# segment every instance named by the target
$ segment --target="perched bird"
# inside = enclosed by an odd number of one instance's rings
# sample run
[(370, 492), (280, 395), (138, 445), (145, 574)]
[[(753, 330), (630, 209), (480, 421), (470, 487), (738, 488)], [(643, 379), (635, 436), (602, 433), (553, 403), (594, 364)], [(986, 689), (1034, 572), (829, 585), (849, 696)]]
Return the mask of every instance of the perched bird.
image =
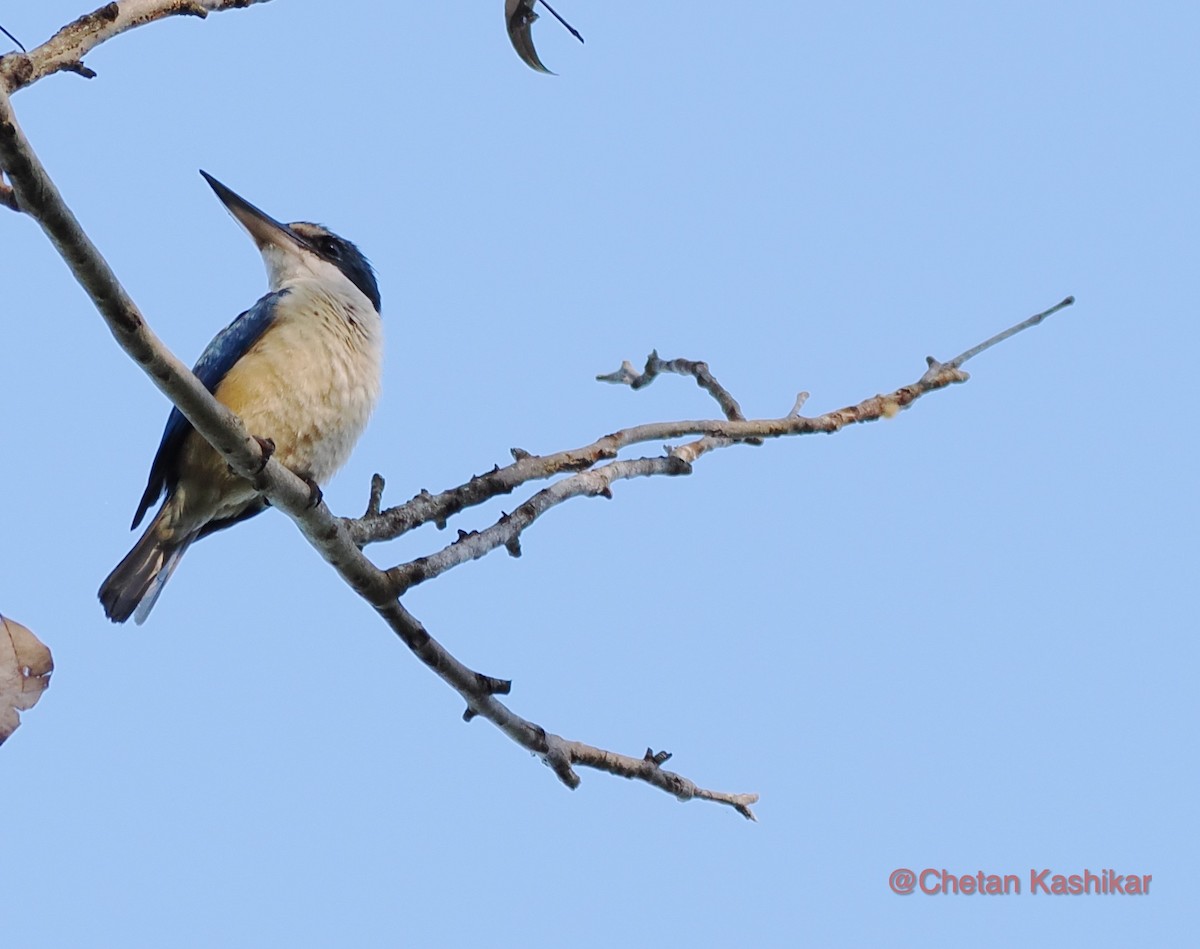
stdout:
[(534, 70), (553, 75), (541, 62), (533, 45), (531, 27), (539, 17), (533, 8), (539, 2), (576, 38), (583, 44), (583, 36), (561, 16), (544, 0), (505, 0), (505, 12), (506, 28), (511, 42), (520, 59)]
[[(314, 491), (345, 463), (377, 400), (381, 386), (382, 336), (379, 290), (370, 264), (354, 244), (313, 223), (281, 224), (201, 170), (223, 204), (256, 242), (266, 266), (270, 291), (213, 338), (192, 371), (286, 467), (307, 480)], [(233, 471), (175, 408), (168, 418), (131, 530), (165, 491), (165, 500), (139, 541), (102, 584), (98, 594), (108, 619), (124, 623), (132, 614), (139, 625), (145, 620), (184, 552), (194, 541), (263, 512), (269, 503)]]

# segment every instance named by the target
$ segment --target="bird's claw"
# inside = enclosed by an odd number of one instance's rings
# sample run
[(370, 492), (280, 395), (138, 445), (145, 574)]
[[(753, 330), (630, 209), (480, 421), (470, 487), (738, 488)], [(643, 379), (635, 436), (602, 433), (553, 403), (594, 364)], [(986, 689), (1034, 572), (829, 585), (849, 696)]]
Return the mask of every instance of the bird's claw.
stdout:
[(262, 453), (261, 462), (257, 472), (255, 473), (262, 473), (276, 449), (273, 439), (253, 436), (259, 445)]
[(310, 477), (306, 476), (301, 476), (309, 491), (309, 498), (308, 507), (311, 509), (317, 507), (323, 499), (323, 492), (319, 485)]

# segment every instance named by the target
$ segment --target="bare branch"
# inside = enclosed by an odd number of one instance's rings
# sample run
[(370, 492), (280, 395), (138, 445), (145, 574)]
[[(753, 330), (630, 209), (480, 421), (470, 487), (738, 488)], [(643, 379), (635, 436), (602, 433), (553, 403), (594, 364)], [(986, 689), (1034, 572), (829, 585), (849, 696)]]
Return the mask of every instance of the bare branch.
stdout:
[(375, 473), (372, 477), (370, 494), (365, 516), (379, 515), (382, 501), (382, 497), (386, 482), (382, 475)]
[(600, 461), (616, 458), (617, 450), (601, 441), (582, 449), (559, 452), (548, 456), (534, 456), (520, 449), (512, 449), (517, 462), (503, 468), (497, 466), (485, 474), (473, 476), (467, 483), (434, 495), (424, 490), (404, 504), (384, 511), (370, 512), (361, 519), (347, 519), (346, 526), (359, 546), (399, 537), (417, 527), (431, 522), (444, 529), (447, 519), (469, 507), (476, 506), (496, 497), (508, 494), (529, 481), (542, 480), (564, 472), (585, 470)]
[(233, 456), (234, 468), (244, 475), (261, 465), (262, 448), (243, 432), (236, 416), (216, 402), (191, 371), (173, 356), (147, 326), (143, 318), (107, 264), (81, 228), (30, 147), (16, 121), (8, 96), (0, 89), (0, 166), (10, 181), (20, 210), (34, 217), (104, 317), (119, 344), (144, 368), (159, 388), (224, 455)]
[[(596, 376), (597, 381), (629, 385), (634, 391), (650, 384), (662, 372), (671, 372), (683, 375), (692, 375), (699, 386), (707, 391), (718, 403), (727, 419), (744, 421), (745, 417), (736, 399), (713, 377), (706, 362), (683, 359), (661, 360), (656, 350), (648, 356), (643, 373), (637, 373), (628, 361), (624, 361), (619, 371), (609, 374)], [(706, 452), (733, 444), (729, 439), (706, 436), (694, 442), (675, 450), (678, 457), (691, 463)], [(761, 439), (752, 438), (744, 440), (746, 444), (761, 445)]]
[(56, 72), (70, 71), (92, 79), (97, 74), (83, 64), (83, 57), (97, 46), (119, 34), (154, 21), (173, 16), (186, 15), (204, 18), (208, 13), (247, 7), (268, 0), (122, 0), (107, 4), (63, 27), (51, 39), (27, 53), (12, 53), (0, 58), (0, 88), (10, 94)]
[[(570, 788), (578, 786), (580, 779), (571, 767), (573, 761), (617, 773), (623, 756), (549, 735), (545, 729), (516, 715), (495, 697), (509, 690), (509, 682), (473, 672), (447, 651), (396, 599), (393, 582), (365, 557), (352, 538), (344, 520), (333, 516), (323, 501), (312, 506), (309, 485), (272, 457), (265, 457), (261, 442), (247, 433), (238, 418), (221, 405), (151, 331), (138, 310), (64, 202), (16, 122), (8, 95), (0, 88), (0, 166), (9, 177), (21, 208), (38, 222), (93, 301), (117, 341), (238, 475), (247, 478), (278, 508), (293, 519), (308, 540), (358, 594), (368, 601), (415, 655), (464, 698), (470, 711), (489, 720), (517, 743), (541, 756)], [(695, 788), (689, 781), (656, 768), (629, 774), (686, 799), (710, 800), (734, 805), (745, 815), (754, 795), (732, 795)], [(381, 478), (372, 491), (381, 495), (383, 487)]]
[[(525, 483), (569, 472), (585, 471), (600, 462), (615, 459), (621, 449), (644, 442), (663, 442), (699, 434), (701, 439), (668, 450), (668, 456), (688, 466), (709, 451), (737, 443), (760, 444), (763, 438), (835, 432), (848, 425), (893, 417), (923, 395), (970, 378), (959, 367), (970, 358), (1074, 303), (1071, 296), (1053, 307), (1014, 326), (944, 364), (928, 357), (928, 369), (915, 383), (817, 417), (799, 415), (810, 394), (801, 391), (788, 414), (780, 419), (745, 420), (735, 399), (714, 379), (706, 363), (680, 359), (665, 361), (652, 352), (641, 374), (627, 360), (619, 370), (596, 379), (643, 388), (663, 371), (696, 376), (698, 385), (710, 392), (727, 413), (726, 421), (682, 421), (639, 425), (601, 437), (589, 445), (544, 456), (535, 456), (522, 449), (512, 449), (514, 463), (474, 477), (467, 483), (434, 495), (425, 490), (403, 505), (383, 510), (369, 506), (366, 516), (344, 522), (358, 546), (393, 539), (430, 521), (443, 529), (451, 516), (499, 496), (509, 494)], [(467, 535), (467, 544), (451, 554), (449, 547), (435, 555), (394, 568), (390, 572), (403, 589), (503, 545), (512, 548), (522, 530), (548, 508), (570, 497), (604, 494), (593, 482), (565, 480), (562, 495), (542, 492), (529, 501), (536, 506), (526, 521), (519, 517), (521, 508), (485, 531)], [(614, 480), (636, 476), (617, 469), (604, 476), (604, 488)], [(638, 474), (679, 474), (683, 471), (665, 468)]]
[[(384, 511), (370, 507), (364, 517), (347, 523), (359, 545), (395, 538), (430, 521), (443, 530), (448, 519), (466, 508), (512, 492), (515, 488), (532, 480), (541, 480), (565, 472), (590, 468), (599, 461), (615, 458), (619, 447), (601, 439), (588, 447), (540, 457), (518, 448), (511, 449), (515, 464), (473, 477), (469, 482), (436, 495), (423, 491), (405, 504)], [(682, 359), (663, 361), (653, 351), (647, 359), (644, 371), (639, 374), (627, 360), (617, 372), (595, 377), (601, 381), (625, 384), (637, 389), (647, 386), (662, 371), (694, 376), (698, 384), (713, 396), (729, 420), (745, 420), (737, 401), (712, 375), (706, 363)], [(690, 453), (697, 457), (705, 451), (732, 443), (726, 439), (707, 438), (679, 450), (681, 458)], [(761, 444), (758, 438), (746, 438), (747, 444)]]
[[(477, 532), (460, 532), (458, 539), (434, 554), (394, 567), (387, 572), (397, 595), (456, 566), (479, 558), (500, 547), (519, 552), (519, 536), (530, 524), (549, 509), (579, 495), (611, 497), (612, 482), (641, 476), (690, 474), (692, 462), (705, 453), (723, 446), (771, 437), (835, 432), (848, 425), (893, 417), (923, 395), (968, 379), (967, 373), (953, 366), (939, 364), (911, 385), (814, 418), (800, 416), (795, 408), (781, 419), (688, 421), (642, 424), (608, 435), (584, 448), (541, 459), (531, 455), (436, 498), (427, 494), (413, 500), (434, 507), (438, 500), (469, 490), (474, 483), (488, 480), (511, 491), (521, 479), (530, 480), (552, 476), (564, 455), (578, 459), (614, 457), (620, 448), (651, 441), (661, 442), (689, 435), (703, 435), (701, 439), (676, 448), (668, 448), (663, 457), (613, 461), (569, 476), (542, 490), (487, 529)], [(375, 517), (364, 518), (358, 525), (380, 525), (386, 533), (389, 511)], [(352, 533), (361, 545), (381, 539), (368, 529)]]
[[(1039, 324), (1046, 318), (1075, 303), (1075, 296), (1068, 296), (1057, 304), (1040, 313), (1036, 314), (960, 354), (945, 365), (959, 367), (967, 361), (977, 355), (1014, 335)], [(932, 357), (926, 357), (932, 372), (938, 365)]]
[(637, 390), (649, 385), (662, 371), (693, 376), (699, 386), (707, 391), (718, 403), (727, 419), (740, 420), (746, 418), (736, 400), (714, 377), (705, 362), (682, 359), (662, 360), (655, 349), (647, 358), (644, 370), (639, 374), (628, 361), (624, 361), (620, 369), (612, 373), (596, 376), (597, 381), (627, 385), (632, 389)]
[(669, 455), (662, 457), (613, 461), (594, 469), (572, 475), (540, 491), (510, 514), (503, 514), (497, 523), (480, 532), (461, 532), (458, 539), (435, 554), (390, 569), (387, 573), (397, 595), (401, 595), (413, 586), (437, 576), (463, 563), (480, 558), (502, 546), (515, 556), (520, 554), (519, 538), (521, 533), (547, 510), (575, 497), (611, 497), (611, 485), (614, 481), (657, 475), (680, 475), (692, 473), (689, 464)]
[[(545, 479), (566, 471), (579, 471), (605, 460), (616, 458), (620, 449), (646, 442), (662, 443), (689, 436), (705, 436), (731, 444), (766, 438), (835, 432), (846, 426), (893, 416), (925, 394), (968, 379), (966, 372), (949, 365), (939, 365), (936, 371), (929, 371), (913, 384), (816, 417), (802, 417), (794, 410), (782, 418), (753, 420), (687, 420), (641, 424), (607, 435), (586, 446), (546, 456), (534, 456), (523, 453), (519, 460), (510, 465), (473, 478), (468, 483), (434, 496), (425, 491), (404, 505), (346, 524), (359, 546), (394, 538), (419, 525), (433, 521), (443, 525), (447, 517), (497, 496), (507, 494), (528, 481)], [(696, 444), (670, 450), (669, 456), (684, 464), (703, 453)], [(569, 493), (569, 497), (589, 494), (585, 489)], [(678, 474), (682, 471), (663, 471), (654, 473)]]
[[(495, 691), (508, 691), (506, 680), (488, 680), (464, 666), (428, 635), (420, 623), (396, 600), (376, 609), (416, 656), (467, 700), (466, 720), (481, 716), (490, 721), (516, 743), (538, 755), (570, 789), (576, 789), (582, 781), (572, 766), (577, 764), (623, 777), (639, 779), (674, 795), (680, 800), (707, 800), (732, 806), (749, 819), (755, 819), (749, 807), (758, 800), (757, 794), (734, 794), (703, 789), (681, 775), (662, 770), (648, 751), (648, 759), (638, 759), (562, 738), (517, 715), (495, 697)], [(491, 685), (498, 682), (504, 686), (504, 690), (494, 690)]]
[(734, 807), (743, 816), (752, 821), (756, 820), (750, 806), (758, 801), (758, 794), (733, 794), (702, 789), (683, 776), (660, 767), (671, 755), (664, 752), (655, 754), (648, 747), (644, 757), (640, 759), (597, 749), (581, 743), (568, 741), (552, 735), (547, 735), (549, 750), (545, 757), (548, 765), (555, 769), (576, 764), (604, 771), (618, 776), (645, 781), (684, 801), (695, 799), (708, 800)]

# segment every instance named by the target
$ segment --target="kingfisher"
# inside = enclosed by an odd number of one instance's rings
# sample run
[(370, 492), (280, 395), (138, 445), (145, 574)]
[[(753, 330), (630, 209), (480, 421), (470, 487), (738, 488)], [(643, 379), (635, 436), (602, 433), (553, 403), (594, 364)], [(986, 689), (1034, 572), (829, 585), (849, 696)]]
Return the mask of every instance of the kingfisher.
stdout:
[[(238, 415), (248, 431), (282, 463), (308, 483), (316, 503), (321, 486), (346, 462), (378, 399), (381, 388), (383, 337), (378, 284), (370, 263), (353, 243), (314, 223), (280, 223), (201, 170), (217, 197), (257, 244), (266, 268), (270, 291), (215, 336), (192, 370), (216, 399)], [(107, 617), (114, 622), (144, 622), (186, 550), (195, 541), (261, 513), (270, 502), (233, 471), (176, 408), (171, 411), (130, 529), (137, 528), (153, 504), (165, 494), (163, 503), (131, 551), (102, 583), (98, 594)]]

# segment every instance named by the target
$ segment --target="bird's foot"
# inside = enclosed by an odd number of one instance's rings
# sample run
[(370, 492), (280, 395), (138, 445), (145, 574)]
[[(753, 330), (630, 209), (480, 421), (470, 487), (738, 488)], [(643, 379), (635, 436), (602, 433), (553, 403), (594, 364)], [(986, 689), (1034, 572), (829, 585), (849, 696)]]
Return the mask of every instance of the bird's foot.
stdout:
[(253, 436), (258, 443), (262, 452), (261, 463), (257, 473), (261, 473), (265, 468), (276, 449), (273, 439)]
[(306, 475), (299, 475), (307, 486), (309, 491), (309, 497), (308, 506), (310, 509), (318, 506), (321, 502), (323, 498), (323, 492), (319, 485), (310, 477)]

